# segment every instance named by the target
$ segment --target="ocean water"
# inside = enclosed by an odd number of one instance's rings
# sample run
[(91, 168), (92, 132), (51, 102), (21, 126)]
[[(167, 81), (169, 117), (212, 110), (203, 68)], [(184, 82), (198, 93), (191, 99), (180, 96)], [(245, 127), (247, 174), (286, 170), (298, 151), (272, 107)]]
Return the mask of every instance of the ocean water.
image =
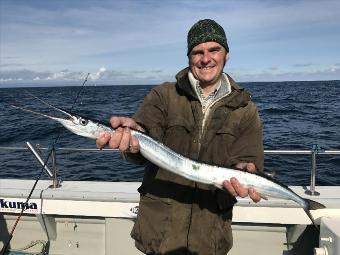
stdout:
[[(317, 145), (323, 150), (340, 150), (340, 81), (314, 81), (312, 82), (286, 82), (244, 83), (240, 84), (249, 91), (257, 105), (264, 125), (264, 144), (265, 150), (311, 150), (313, 145)], [(81, 87), (40, 87), (38, 88), (0, 88), (0, 95), (0, 147), (25, 147), (27, 140), (42, 147), (50, 147), (56, 138), (60, 134), (56, 147), (89, 148), (95, 148), (95, 141), (72, 134), (57, 123), (48, 119), (12, 108), (10, 104), (20, 105), (37, 111), (56, 115), (55, 111), (47, 108), (44, 104), (32, 98), (29, 93), (41, 98), (58, 107), (65, 109), (70, 109)], [(59, 175), (62, 180), (132, 181), (141, 181), (143, 174), (143, 169), (122, 160), (118, 152), (69, 152), (57, 150), (57, 160)], [(141, 86), (85, 86), (80, 95), (72, 111), (87, 117), (107, 122), (112, 115), (132, 116), (147, 94), (153, 86)], [(275, 172), (275, 178), (288, 185), (309, 185), (311, 164), (311, 155), (265, 155), (265, 171)], [(21, 150), (12, 151), (0, 149), (0, 178), (18, 178), (23, 179), (36, 178), (40, 171), (40, 166), (36, 162), (30, 152)], [(340, 155), (317, 155), (317, 185), (340, 185)], [(44, 158), (48, 154), (43, 150)]]

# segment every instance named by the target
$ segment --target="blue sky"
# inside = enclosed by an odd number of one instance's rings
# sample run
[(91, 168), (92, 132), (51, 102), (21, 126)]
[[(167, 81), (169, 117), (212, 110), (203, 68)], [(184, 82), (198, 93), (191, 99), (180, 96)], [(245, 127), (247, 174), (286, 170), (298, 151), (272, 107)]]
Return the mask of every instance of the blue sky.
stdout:
[(166, 81), (173, 81), (175, 73), (187, 66), (186, 45), (186, 35), (192, 24), (200, 19), (209, 18), (214, 19), (224, 27), (230, 48), (230, 57), (224, 70), (240, 82), (303, 80), (329, 80), (340, 79), (340, 0), (306, 1), (292, 0), (278, 1), (255, 0), (215, 1), (185, 1), (169, 0), (157, 1), (127, 0), (123, 1), (55, 0), (33, 0), (29, 1), (9, 0), (0, 0), (0, 86), (10, 86), (14, 84), (78, 84), (89, 72), (91, 82), (97, 84), (155, 84)]

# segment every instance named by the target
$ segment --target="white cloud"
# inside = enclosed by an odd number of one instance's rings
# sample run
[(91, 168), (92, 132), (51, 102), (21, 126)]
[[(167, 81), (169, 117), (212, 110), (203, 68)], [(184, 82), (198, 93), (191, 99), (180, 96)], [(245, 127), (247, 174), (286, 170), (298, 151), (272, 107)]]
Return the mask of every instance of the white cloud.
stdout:
[(301, 63), (299, 64), (294, 64), (293, 67), (296, 68), (302, 68), (314, 66), (313, 65), (312, 63)]
[[(100, 67), (97, 71), (89, 74), (89, 82), (94, 82), (97, 84), (110, 84), (114, 85), (137, 84), (157, 84), (166, 81), (173, 80), (172, 75), (168, 75), (159, 69), (124, 71), (110, 70), (104, 67)], [(53, 81), (57, 84), (66, 85), (59, 82), (71, 82), (71, 84), (75, 84), (86, 77), (87, 73), (81, 72), (76, 72), (68, 70), (63, 70), (55, 72), (37, 72), (30, 70), (20, 70), (16, 71), (0, 71), (0, 82), (3, 84), (12, 84), (17, 81), (25, 81), (33, 84), (35, 83), (48, 82), (45, 84), (54, 84)]]
[[(340, 64), (335, 64), (321, 68), (316, 68), (314, 65), (313, 69), (299, 68), (288, 69), (280, 68), (276, 66), (265, 69), (261, 69), (255, 70), (231, 68), (226, 70), (235, 80), (242, 82), (263, 81), (314, 80), (340, 80)], [(100, 67), (97, 71), (91, 74), (88, 79), (90, 83), (109, 85), (147, 84), (158, 84), (167, 81), (174, 81), (173, 75), (159, 69), (142, 70), (124, 71), (126, 72), (105, 68), (107, 67)], [(21, 70), (17, 72), (0, 72), (0, 84), (11, 84), (24, 81), (34, 83), (59, 84), (64, 85), (68, 83), (60, 83), (62, 82), (71, 82), (71, 84), (79, 84), (86, 77), (87, 73), (81, 72), (76, 72), (68, 70), (63, 70), (56, 72), (38, 72), (26, 70)]]
[(17, 81), (21, 81), (24, 79), (20, 78), (13, 78), (15, 79), (11, 78), (0, 78), (0, 83), (4, 82), (4, 83), (8, 82)]
[(265, 81), (301, 81), (324, 80), (340, 80), (340, 66), (333, 65), (321, 68), (305, 69), (277, 69), (273, 70), (272, 68), (265, 69), (256, 71), (232, 69), (230, 72), (234, 78), (238, 81), (246, 82)]
[[(25, 80), (79, 80), (89, 71), (93, 74), (89, 77), (94, 81), (113, 80), (126, 82), (130, 79), (136, 82), (145, 82), (148, 76), (153, 82), (161, 77), (172, 77), (176, 69), (182, 68), (186, 63), (186, 59), (180, 55), (185, 55), (186, 37), (187, 31), (194, 22), (203, 18), (214, 18), (225, 27), (232, 53), (237, 53), (239, 68), (253, 66), (257, 74), (271, 66), (275, 72), (289, 69), (292, 63), (307, 62), (295, 68), (320, 69), (314, 62), (324, 66), (340, 60), (337, 43), (340, 39), (340, 17), (339, 13), (340, 1), (253, 1), (249, 0), (241, 1), (146, 1), (70, 1), (36, 1), (18, 2), (14, 1), (5, 1), (0, 10), (1, 19), (0, 26), (1, 67), (3, 71), (16, 72), (16, 75), (0, 72), (1, 81), (17, 76)], [(261, 54), (261, 58), (252, 62), (254, 52), (269, 54)], [(310, 52), (311, 48), (320, 53), (316, 60), (315, 52)], [(276, 67), (277, 58), (281, 60), (281, 66)], [(151, 71), (156, 69), (163, 70), (159, 73)], [(277, 45), (284, 46), (277, 50)], [(100, 65), (104, 68), (97, 70)], [(302, 45), (298, 49), (297, 44)]]
[(335, 73), (340, 71), (340, 66), (335, 64), (336, 65), (332, 65), (330, 68), (330, 72), (331, 72)]
[(99, 80), (105, 73), (107, 71), (105, 67), (101, 67), (95, 74), (90, 74), (89, 78), (93, 80)]

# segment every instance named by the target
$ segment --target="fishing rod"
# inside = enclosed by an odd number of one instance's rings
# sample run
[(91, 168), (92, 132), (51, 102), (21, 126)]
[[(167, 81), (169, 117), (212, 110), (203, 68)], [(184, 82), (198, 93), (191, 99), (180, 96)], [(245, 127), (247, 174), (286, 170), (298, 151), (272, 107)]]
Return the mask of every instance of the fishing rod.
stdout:
[[(48, 161), (52, 153), (55, 148), (55, 146), (58, 142), (60, 138), (62, 133), (65, 130), (61, 129), (60, 129), (56, 137), (53, 142), (50, 150), (45, 161), (44, 162), (36, 179), (28, 195), (24, 204), (28, 203), (36, 187), (36, 186), (40, 179), (46, 167)], [(9, 247), (11, 241), (13, 237), (14, 232), (25, 210), (27, 209), (26, 206), (22, 206), (22, 208), (9, 234), (9, 237), (7, 241), (4, 245), (2, 251), (1, 249), (0, 255), (5, 255), (5, 254)], [(82, 84), (80, 89), (77, 94), (74, 101), (70, 108), (71, 112), (75, 106), (78, 99), (81, 93), (84, 88), (90, 74), (88, 72)]]

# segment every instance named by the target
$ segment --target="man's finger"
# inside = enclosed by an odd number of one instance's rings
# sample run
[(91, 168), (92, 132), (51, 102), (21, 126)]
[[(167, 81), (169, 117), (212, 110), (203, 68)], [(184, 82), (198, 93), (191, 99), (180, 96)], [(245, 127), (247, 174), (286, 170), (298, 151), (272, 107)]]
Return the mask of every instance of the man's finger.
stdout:
[(121, 122), (121, 117), (118, 117), (114, 116), (110, 118), (110, 123), (113, 128), (116, 128), (122, 125)]
[(109, 146), (111, 149), (115, 149), (119, 147), (120, 143), (122, 138), (123, 130), (122, 128), (118, 128), (111, 134), (111, 138), (109, 142)]
[(133, 153), (138, 153), (140, 149), (138, 139), (136, 137), (132, 136), (131, 135), (130, 144), (130, 152)]
[(123, 131), (122, 136), (120, 143), (119, 148), (121, 151), (125, 151), (129, 150), (131, 134), (130, 129), (127, 127), (125, 127)]
[(251, 163), (240, 162), (236, 164), (235, 167), (235, 168), (248, 171), (249, 172), (254, 172), (256, 171), (256, 167), (255, 164), (250, 162)]
[(239, 196), (243, 198), (247, 196), (248, 196), (248, 189), (243, 187), (236, 178), (231, 178), (231, 181), (230, 181), (235, 191)]
[(121, 119), (121, 125), (125, 127), (136, 128), (136, 124), (137, 125), (135, 121), (131, 118), (123, 117)]
[(223, 183), (223, 187), (232, 195), (235, 197), (238, 195), (235, 190), (233, 186), (230, 182), (231, 181), (225, 180)]
[(256, 203), (260, 201), (261, 199), (260, 193), (259, 195), (253, 188), (249, 188), (249, 197)]
[(111, 135), (107, 133), (102, 133), (96, 140), (96, 145), (98, 149), (102, 149), (109, 141), (111, 137)]
[(256, 167), (254, 163), (247, 163), (246, 168), (247, 171), (250, 172), (255, 172), (256, 171)]
[(246, 168), (247, 164), (248, 163), (240, 162), (236, 164), (235, 167), (237, 169), (241, 169), (242, 170)]

